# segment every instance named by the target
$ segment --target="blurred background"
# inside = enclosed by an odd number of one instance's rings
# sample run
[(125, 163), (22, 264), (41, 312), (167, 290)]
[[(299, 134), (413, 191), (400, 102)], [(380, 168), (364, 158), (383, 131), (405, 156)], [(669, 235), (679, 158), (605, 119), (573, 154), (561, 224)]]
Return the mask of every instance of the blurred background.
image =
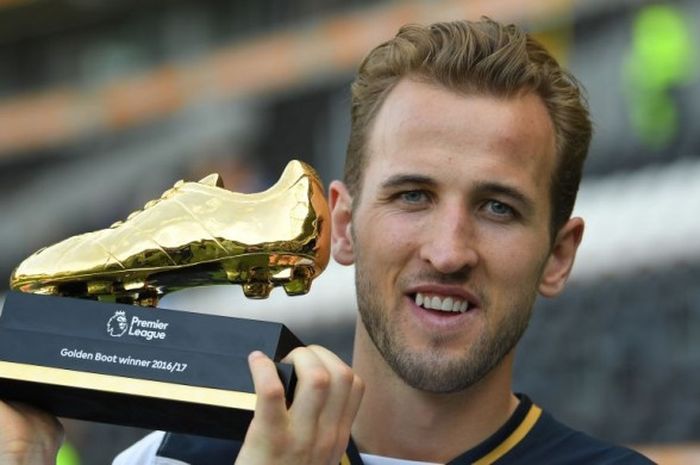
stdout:
[[(516, 388), (569, 424), (603, 438), (643, 448), (661, 463), (699, 463), (700, 425), (700, 69), (700, 2), (693, 0), (661, 1), (629, 0), (491, 0), (380, 1), (358, 0), (101, 0), (0, 0), (0, 275), (5, 276), (28, 254), (73, 234), (105, 227), (158, 196), (178, 179), (194, 180), (218, 171), (231, 191), (254, 192), (272, 185), (290, 158), (301, 158), (316, 167), (326, 183), (341, 176), (349, 125), (349, 83), (362, 56), (406, 23), (489, 16), (501, 21), (516, 22), (537, 35), (585, 85), (595, 125), (595, 135), (576, 211), (588, 221), (586, 234), (569, 289), (558, 300), (538, 302), (531, 326), (517, 355)], [(289, 299), (278, 288), (267, 301), (246, 301), (237, 286), (220, 286), (181, 291), (162, 300), (162, 307), (283, 321), (306, 342), (325, 344), (350, 361), (355, 306), (352, 269), (332, 264), (307, 296)], [(65, 420), (71, 450), (63, 451), (62, 465), (109, 463), (115, 453), (145, 433), (137, 429)]]

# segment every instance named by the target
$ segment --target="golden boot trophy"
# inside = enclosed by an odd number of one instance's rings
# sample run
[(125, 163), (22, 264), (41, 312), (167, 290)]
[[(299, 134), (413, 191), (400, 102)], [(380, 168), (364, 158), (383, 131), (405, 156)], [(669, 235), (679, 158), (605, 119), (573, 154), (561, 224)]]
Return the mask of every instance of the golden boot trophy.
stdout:
[[(290, 295), (305, 294), (316, 276), (327, 266), (330, 252), (329, 213), (321, 182), (311, 166), (292, 160), (276, 184), (264, 192), (243, 194), (227, 191), (216, 173), (196, 182), (178, 182), (160, 197), (108, 228), (75, 236), (40, 250), (23, 261), (12, 274), (9, 285), (18, 292), (9, 292), (0, 319), (0, 397), (33, 403), (60, 416), (229, 438), (242, 438), (254, 411), (255, 397), (246, 360), (250, 351), (261, 350), (277, 362), (301, 342), (282, 324), (153, 308), (163, 294), (188, 287), (228, 283), (241, 284), (246, 297), (264, 298), (278, 285)], [(295, 385), (292, 367), (278, 364), (280, 375), (290, 397)]]

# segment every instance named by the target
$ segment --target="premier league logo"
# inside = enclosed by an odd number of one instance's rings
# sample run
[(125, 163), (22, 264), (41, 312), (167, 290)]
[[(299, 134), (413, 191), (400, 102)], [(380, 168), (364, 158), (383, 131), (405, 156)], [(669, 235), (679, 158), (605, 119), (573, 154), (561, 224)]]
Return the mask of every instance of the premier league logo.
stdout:
[(110, 336), (115, 337), (121, 337), (127, 330), (128, 326), (128, 322), (124, 311), (116, 311), (114, 315), (108, 320), (107, 325), (107, 331)]

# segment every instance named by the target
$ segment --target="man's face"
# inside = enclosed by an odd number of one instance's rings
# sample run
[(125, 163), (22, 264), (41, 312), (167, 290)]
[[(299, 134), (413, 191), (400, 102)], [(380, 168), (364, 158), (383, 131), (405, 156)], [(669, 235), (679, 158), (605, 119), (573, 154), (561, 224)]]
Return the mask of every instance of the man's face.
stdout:
[(437, 86), (405, 79), (391, 91), (369, 131), (367, 163), (363, 177), (363, 187), (343, 236), (343, 230), (335, 231), (336, 259), (342, 263), (355, 262), (359, 310), (365, 329), (388, 364), (410, 386), (433, 392), (451, 392), (464, 389), (480, 380), (508, 355), (525, 330), (538, 289), (547, 295), (557, 293), (564, 281), (552, 287), (552, 273), (562, 274), (557, 245), (550, 242), (550, 180), (555, 164), (555, 139), (551, 121), (541, 99), (532, 93), (506, 99), (480, 95), (460, 95)]

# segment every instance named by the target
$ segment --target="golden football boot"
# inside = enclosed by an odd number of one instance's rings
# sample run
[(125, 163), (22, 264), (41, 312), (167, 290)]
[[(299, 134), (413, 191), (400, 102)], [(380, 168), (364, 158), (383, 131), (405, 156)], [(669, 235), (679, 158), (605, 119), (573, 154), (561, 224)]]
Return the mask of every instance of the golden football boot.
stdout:
[(197, 182), (178, 182), (158, 199), (149, 201), (142, 210), (134, 212), (124, 221), (117, 222), (109, 228), (75, 236), (38, 251), (23, 261), (14, 271), (10, 280), (11, 288), (25, 292), (122, 302), (154, 307), (162, 295), (175, 290), (202, 285), (229, 283), (241, 284), (245, 295), (252, 298), (266, 298), (274, 286), (283, 286), (288, 295), (306, 294), (312, 281), (327, 265), (330, 252), (330, 230), (329, 211), (320, 179), (310, 166), (295, 160), (288, 164), (278, 182), (266, 191), (252, 194), (235, 193), (225, 189), (218, 174), (212, 174)]

